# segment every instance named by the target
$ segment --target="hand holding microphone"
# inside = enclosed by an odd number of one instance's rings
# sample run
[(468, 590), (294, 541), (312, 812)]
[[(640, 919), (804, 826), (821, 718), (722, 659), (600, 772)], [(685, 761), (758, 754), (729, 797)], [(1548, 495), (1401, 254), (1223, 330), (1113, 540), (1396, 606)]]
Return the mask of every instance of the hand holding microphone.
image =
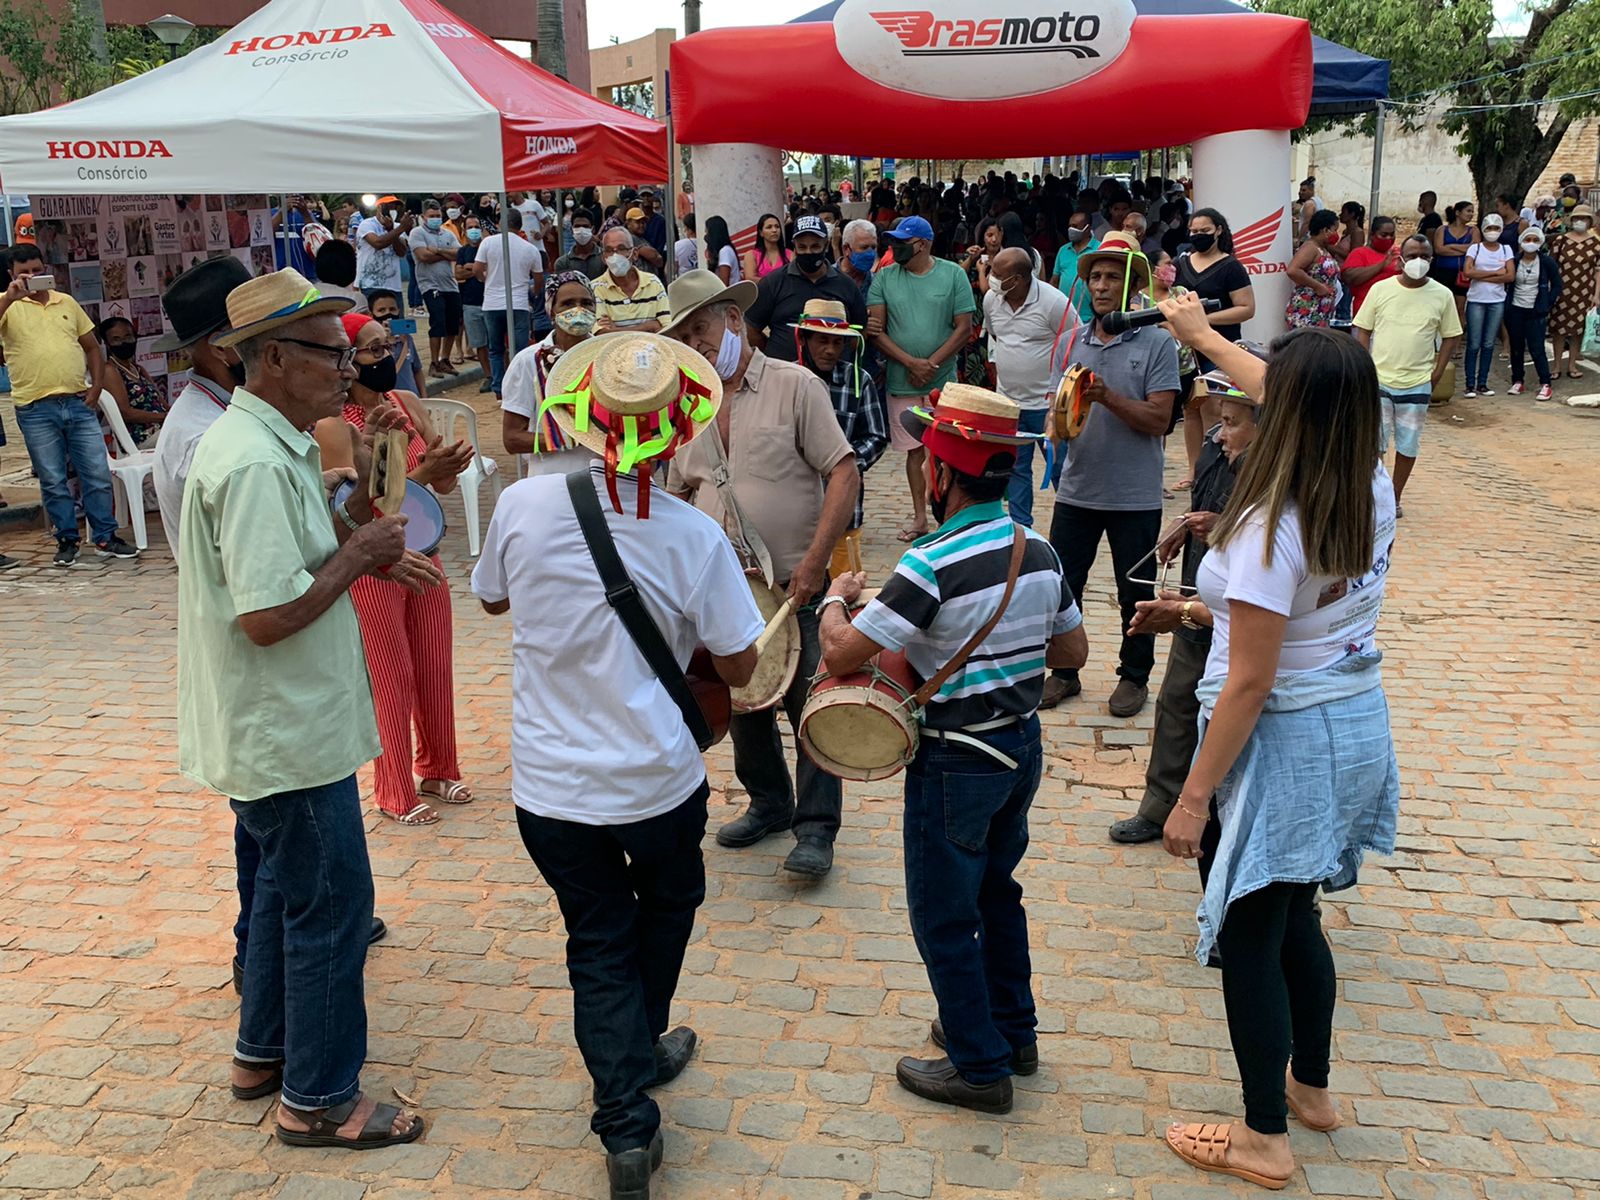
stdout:
[[(1129, 311), (1109, 313), (1099, 319), (1107, 334), (1117, 335), (1134, 328), (1161, 324), (1173, 319), (1160, 307), (1156, 307)], [(1181, 297), (1174, 301), (1169, 301), (1165, 303), (1184, 305), (1190, 308), (1198, 307), (1201, 313), (1212, 313), (1221, 311), (1222, 305), (1218, 299), (1207, 299), (1188, 305)], [(1181, 340), (1188, 341), (1182, 336), (1178, 323), (1173, 321), (1173, 330)]]

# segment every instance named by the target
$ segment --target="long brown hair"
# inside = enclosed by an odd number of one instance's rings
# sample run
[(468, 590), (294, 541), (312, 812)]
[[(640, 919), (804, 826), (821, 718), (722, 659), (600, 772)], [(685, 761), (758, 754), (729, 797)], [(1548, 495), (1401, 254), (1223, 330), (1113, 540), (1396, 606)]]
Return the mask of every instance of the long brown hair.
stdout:
[(1377, 377), (1371, 357), (1349, 334), (1307, 327), (1280, 336), (1272, 345), (1255, 439), (1236, 487), (1210, 538), (1214, 546), (1225, 546), (1253, 512), (1264, 512), (1266, 524), (1263, 565), (1270, 565), (1277, 526), (1288, 504), (1297, 506), (1308, 569), (1312, 574), (1349, 578), (1361, 577), (1372, 567), (1376, 516), (1372, 479), (1380, 458), (1381, 414)]

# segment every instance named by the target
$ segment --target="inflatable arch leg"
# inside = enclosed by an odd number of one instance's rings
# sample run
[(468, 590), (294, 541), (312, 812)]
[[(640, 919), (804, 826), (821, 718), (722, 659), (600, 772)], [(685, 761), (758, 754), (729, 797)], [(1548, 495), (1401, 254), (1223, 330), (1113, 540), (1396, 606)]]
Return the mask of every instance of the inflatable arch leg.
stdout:
[(755, 245), (755, 222), (764, 213), (785, 214), (782, 155), (777, 149), (742, 143), (723, 143), (691, 146), (695, 207), (699, 231), (702, 266), (714, 270), (717, 264), (707, 257), (704, 247), (704, 226), (710, 216), (721, 216), (726, 220), (735, 248), (741, 256)]
[(1266, 344), (1286, 328), (1285, 310), (1292, 286), (1285, 272), (1294, 252), (1290, 134), (1285, 131), (1242, 131), (1210, 136), (1193, 142), (1194, 191), (1196, 207), (1214, 207), (1226, 216), (1233, 231), (1235, 255), (1251, 275), (1256, 303), (1256, 316), (1242, 327), (1244, 338)]

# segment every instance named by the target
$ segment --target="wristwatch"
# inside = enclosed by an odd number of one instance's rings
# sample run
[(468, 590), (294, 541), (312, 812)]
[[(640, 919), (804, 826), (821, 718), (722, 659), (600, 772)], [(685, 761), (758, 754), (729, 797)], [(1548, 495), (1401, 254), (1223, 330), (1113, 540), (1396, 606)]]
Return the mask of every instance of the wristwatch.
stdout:
[(350, 531), (357, 531), (361, 526), (349, 513), (345, 503), (341, 502), (333, 507), (333, 512)]
[(835, 594), (830, 594), (823, 599), (818, 605), (817, 612), (819, 619), (821, 615), (830, 604), (838, 604), (848, 612), (849, 606), (849, 601), (842, 596)]
[(1192, 630), (1199, 630), (1203, 627), (1193, 620), (1191, 613), (1192, 608), (1196, 601), (1191, 599), (1184, 602), (1180, 610), (1180, 622), (1183, 627)]

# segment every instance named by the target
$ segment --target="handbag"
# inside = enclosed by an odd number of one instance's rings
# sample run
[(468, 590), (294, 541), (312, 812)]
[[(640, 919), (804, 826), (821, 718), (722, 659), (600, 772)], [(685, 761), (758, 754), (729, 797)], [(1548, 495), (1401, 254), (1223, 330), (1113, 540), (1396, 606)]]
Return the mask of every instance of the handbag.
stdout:
[(566, 483), (584, 539), (604, 587), (608, 604), (615, 610), (652, 672), (656, 675), (680, 711), (692, 737), (703, 753), (725, 737), (731, 712), (731, 690), (717, 678), (705, 652), (697, 652), (697, 659), (690, 662), (692, 671), (699, 661), (706, 674), (686, 675), (645, 606), (618, 553), (586, 467), (566, 475)]
[(1582, 351), (1585, 356), (1594, 357), (1600, 357), (1600, 313), (1592, 308), (1586, 313), (1582, 343)]

